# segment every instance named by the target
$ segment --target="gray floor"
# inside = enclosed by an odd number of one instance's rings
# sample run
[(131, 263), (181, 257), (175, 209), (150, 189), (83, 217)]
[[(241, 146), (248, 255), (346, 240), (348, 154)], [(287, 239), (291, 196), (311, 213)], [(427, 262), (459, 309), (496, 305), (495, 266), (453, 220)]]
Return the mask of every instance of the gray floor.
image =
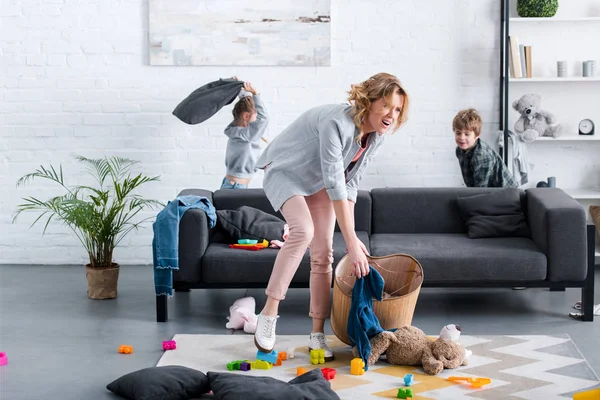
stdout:
[[(87, 299), (85, 273), (82, 268), (51, 266), (0, 266), (0, 351), (6, 352), (9, 358), (9, 366), (0, 367), (0, 400), (54, 399), (67, 400), (96, 399), (117, 399), (104, 387), (112, 380), (128, 372), (155, 365), (162, 353), (161, 342), (178, 333), (230, 334), (225, 325), (229, 305), (236, 299), (246, 295), (254, 295), (259, 306), (264, 302), (263, 290), (196, 290), (189, 293), (179, 293), (169, 301), (170, 321), (163, 324), (155, 323), (155, 300), (152, 267), (128, 266), (121, 269), (118, 299), (100, 301)], [(593, 323), (576, 321), (566, 316), (580, 296), (580, 290), (570, 289), (565, 292), (550, 292), (544, 289), (510, 290), (422, 289), (413, 323), (429, 334), (437, 334), (442, 326), (449, 323), (461, 324), (465, 334), (535, 334), (568, 333), (596, 372), (600, 372), (600, 353), (597, 349), (600, 335), (600, 316)], [(306, 334), (310, 328), (307, 290), (293, 289), (281, 306), (278, 334)], [(117, 350), (121, 343), (134, 345), (134, 354), (130, 356), (118, 355)], [(596, 285), (600, 288), (600, 271), (596, 272)], [(600, 295), (596, 295), (596, 303), (600, 303)]]

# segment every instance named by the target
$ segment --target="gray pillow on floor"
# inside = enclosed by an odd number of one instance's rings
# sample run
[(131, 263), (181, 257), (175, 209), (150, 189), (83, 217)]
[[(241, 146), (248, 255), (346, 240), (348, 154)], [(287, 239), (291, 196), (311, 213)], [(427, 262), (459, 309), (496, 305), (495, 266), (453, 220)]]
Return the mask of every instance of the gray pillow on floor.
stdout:
[(230, 373), (207, 372), (207, 374), (215, 400), (245, 400), (250, 399), (273, 400), (340, 400), (339, 396), (332, 390), (329, 382), (324, 378), (320, 369), (316, 368), (287, 382), (282, 381), (269, 377), (261, 377)]
[(194, 399), (210, 391), (207, 376), (202, 372), (182, 366), (164, 366), (160, 367), (150, 367), (126, 374), (107, 385), (108, 390), (128, 400), (183, 400)]
[(513, 237), (530, 237), (530, 232), (527, 221), (522, 209), (520, 190), (513, 188), (504, 188), (502, 189), (494, 190), (490, 193), (458, 198), (457, 203), (461, 217), (466, 223), (468, 230), (468, 238), (474, 238)]

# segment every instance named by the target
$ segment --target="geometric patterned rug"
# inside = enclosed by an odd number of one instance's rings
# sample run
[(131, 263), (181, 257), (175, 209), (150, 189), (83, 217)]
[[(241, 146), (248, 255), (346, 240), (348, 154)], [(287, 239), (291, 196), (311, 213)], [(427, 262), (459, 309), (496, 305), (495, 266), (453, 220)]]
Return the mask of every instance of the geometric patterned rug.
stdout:
[[(437, 376), (426, 375), (420, 367), (393, 366), (382, 360), (360, 376), (350, 375), (349, 367), (352, 357), (351, 348), (333, 336), (328, 336), (329, 343), (335, 354), (335, 360), (318, 366), (310, 365), (307, 344), (307, 335), (278, 335), (276, 351), (286, 351), (290, 348), (295, 348), (295, 358), (284, 361), (282, 366), (273, 366), (270, 370), (228, 371), (225, 365), (231, 361), (245, 359), (256, 360), (256, 351), (252, 335), (202, 335), (178, 334), (173, 338), (177, 343), (177, 349), (164, 352), (156, 366), (179, 365), (203, 371), (228, 372), (261, 376), (269, 376), (286, 382), (296, 377), (296, 368), (300, 366), (308, 369), (328, 367), (337, 369), (336, 377), (329, 382), (341, 399), (395, 399), (399, 387), (403, 387), (403, 376), (408, 373), (414, 374), (413, 399), (443, 399), (462, 400), (485, 399), (489, 400), (526, 399), (539, 400), (572, 399), (574, 393), (600, 388), (600, 380), (568, 335), (469, 336), (461, 334), (460, 343), (473, 352), (469, 360), (469, 365), (452, 370), (445, 370)], [(481, 377), (491, 378), (492, 383), (479, 389), (473, 389), (467, 384), (448, 381), (448, 376)]]

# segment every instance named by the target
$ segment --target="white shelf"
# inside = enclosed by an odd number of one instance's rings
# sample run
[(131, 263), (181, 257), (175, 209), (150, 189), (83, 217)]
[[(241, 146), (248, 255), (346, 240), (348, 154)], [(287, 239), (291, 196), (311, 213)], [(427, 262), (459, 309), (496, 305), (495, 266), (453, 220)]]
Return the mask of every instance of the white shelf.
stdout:
[(538, 82), (600, 82), (600, 76), (595, 76), (593, 77), (545, 77), (523, 78), (509, 78), (510, 83)]
[(561, 189), (570, 196), (577, 200), (593, 200), (597, 199), (600, 200), (600, 189)]
[(550, 23), (555, 22), (553, 23), (564, 22), (600, 22), (600, 17), (557, 17), (535, 18), (531, 18), (511, 17), (510, 20), (511, 23), (527, 22), (530, 23)]
[(582, 135), (569, 135), (565, 136), (560, 136), (556, 138), (549, 137), (543, 136), (545, 137), (538, 137), (534, 142), (541, 141), (600, 141), (600, 135), (588, 135), (590, 136)]

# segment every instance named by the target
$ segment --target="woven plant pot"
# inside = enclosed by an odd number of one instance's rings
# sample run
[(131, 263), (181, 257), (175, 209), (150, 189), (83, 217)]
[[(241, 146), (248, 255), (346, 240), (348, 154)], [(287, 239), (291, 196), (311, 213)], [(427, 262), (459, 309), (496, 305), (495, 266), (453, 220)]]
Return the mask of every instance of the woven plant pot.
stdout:
[(520, 17), (527, 17), (531, 18), (540, 17), (552, 17), (556, 14), (558, 7), (558, 0), (517, 0), (517, 12)]
[(86, 265), (86, 276), (88, 284), (87, 291), (88, 297), (92, 299), (113, 299), (117, 297), (117, 288), (119, 272), (119, 264), (113, 262), (111, 268), (90, 268), (89, 264)]
[(595, 225), (596, 225), (597, 232), (600, 234), (600, 206), (596, 206), (592, 205), (589, 207), (590, 215), (591, 215)]

